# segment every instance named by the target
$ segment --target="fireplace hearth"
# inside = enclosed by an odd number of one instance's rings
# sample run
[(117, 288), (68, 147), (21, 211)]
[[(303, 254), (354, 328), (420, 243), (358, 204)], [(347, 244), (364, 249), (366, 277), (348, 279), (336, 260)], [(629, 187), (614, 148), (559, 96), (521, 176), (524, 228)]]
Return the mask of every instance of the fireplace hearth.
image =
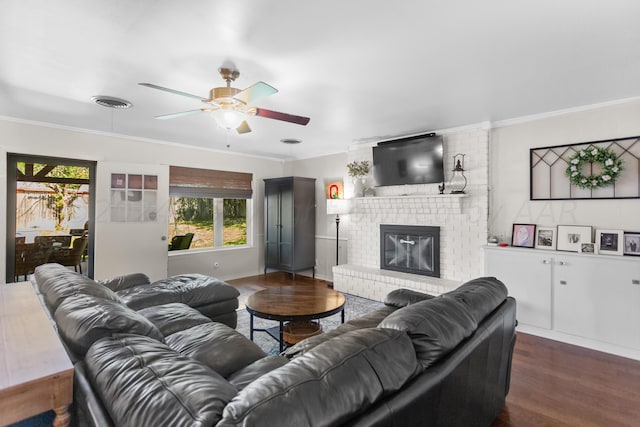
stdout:
[(432, 226), (416, 226), (380, 224), (380, 268), (390, 270), (435, 277), (440, 277), (440, 227)]

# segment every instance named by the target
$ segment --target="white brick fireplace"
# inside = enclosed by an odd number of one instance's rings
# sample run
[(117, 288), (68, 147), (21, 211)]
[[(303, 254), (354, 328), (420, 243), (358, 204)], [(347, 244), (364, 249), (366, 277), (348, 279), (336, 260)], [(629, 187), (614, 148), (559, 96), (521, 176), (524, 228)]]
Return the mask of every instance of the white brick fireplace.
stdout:
[[(462, 282), (483, 275), (483, 253), (481, 248), (487, 241), (488, 221), (488, 130), (476, 131), (444, 135), (444, 151), (445, 171), (450, 174), (454, 153), (465, 153), (465, 171), (469, 184), (464, 195), (439, 194), (437, 184), (377, 187), (375, 197), (361, 197), (352, 199), (352, 210), (346, 219), (349, 225), (348, 263), (333, 268), (334, 289), (341, 291), (381, 301), (387, 293), (398, 288), (405, 287), (432, 294), (439, 294), (457, 286)], [(380, 269), (380, 224), (415, 225), (440, 226), (440, 279)], [(371, 160), (371, 148), (350, 152), (350, 160)]]

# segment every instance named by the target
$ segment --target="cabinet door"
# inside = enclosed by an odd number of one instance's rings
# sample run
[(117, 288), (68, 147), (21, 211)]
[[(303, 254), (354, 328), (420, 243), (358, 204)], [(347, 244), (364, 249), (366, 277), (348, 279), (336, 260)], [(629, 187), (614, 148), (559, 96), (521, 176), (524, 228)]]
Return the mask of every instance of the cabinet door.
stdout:
[(293, 202), (294, 204), (293, 185), (291, 184), (284, 184), (280, 186), (280, 204), (279, 209), (280, 219), (278, 252), (279, 250), (279, 264), (286, 267), (292, 267), (293, 263), (293, 242), (294, 220), (293, 213), (294, 209)]
[(267, 184), (265, 187), (265, 265), (269, 267), (278, 265), (279, 254), (278, 256), (279, 248), (278, 240), (279, 236), (279, 189), (277, 184)]
[(640, 348), (640, 285), (634, 285), (635, 281), (640, 280), (640, 270), (636, 261), (629, 262), (622, 260), (600, 257), (576, 256), (574, 257), (557, 257), (554, 271), (554, 325), (556, 330), (566, 333), (626, 347)]
[(506, 285), (510, 295), (516, 299), (517, 305), (517, 318), (520, 323), (547, 329), (551, 329), (551, 255), (535, 253), (533, 251), (501, 249), (487, 249), (485, 257), (485, 271), (487, 275), (494, 276)]

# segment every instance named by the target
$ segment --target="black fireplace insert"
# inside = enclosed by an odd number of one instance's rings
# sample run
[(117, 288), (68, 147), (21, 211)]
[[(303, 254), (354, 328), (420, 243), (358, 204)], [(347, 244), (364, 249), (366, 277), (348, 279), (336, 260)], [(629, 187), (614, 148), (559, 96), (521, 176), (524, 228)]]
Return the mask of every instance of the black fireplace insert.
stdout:
[(390, 270), (435, 277), (440, 277), (440, 227), (434, 226), (417, 226), (380, 224), (380, 268)]

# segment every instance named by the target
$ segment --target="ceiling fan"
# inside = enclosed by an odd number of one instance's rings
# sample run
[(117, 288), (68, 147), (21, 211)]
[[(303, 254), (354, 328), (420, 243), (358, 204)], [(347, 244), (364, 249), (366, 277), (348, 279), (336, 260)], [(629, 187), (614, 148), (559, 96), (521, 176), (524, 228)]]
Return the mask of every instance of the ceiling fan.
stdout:
[(261, 98), (277, 93), (277, 89), (261, 81), (243, 90), (231, 87), (231, 83), (239, 77), (240, 73), (233, 64), (226, 63), (217, 70), (227, 84), (223, 87), (215, 87), (210, 90), (209, 99), (199, 96), (149, 83), (139, 83), (140, 85), (167, 92), (200, 100), (208, 106), (203, 108), (156, 116), (155, 119), (171, 119), (204, 112), (211, 112), (219, 126), (228, 130), (235, 129), (240, 135), (252, 131), (245, 119), (247, 115), (262, 117), (303, 125), (307, 125), (311, 118), (264, 109), (249, 105)]

